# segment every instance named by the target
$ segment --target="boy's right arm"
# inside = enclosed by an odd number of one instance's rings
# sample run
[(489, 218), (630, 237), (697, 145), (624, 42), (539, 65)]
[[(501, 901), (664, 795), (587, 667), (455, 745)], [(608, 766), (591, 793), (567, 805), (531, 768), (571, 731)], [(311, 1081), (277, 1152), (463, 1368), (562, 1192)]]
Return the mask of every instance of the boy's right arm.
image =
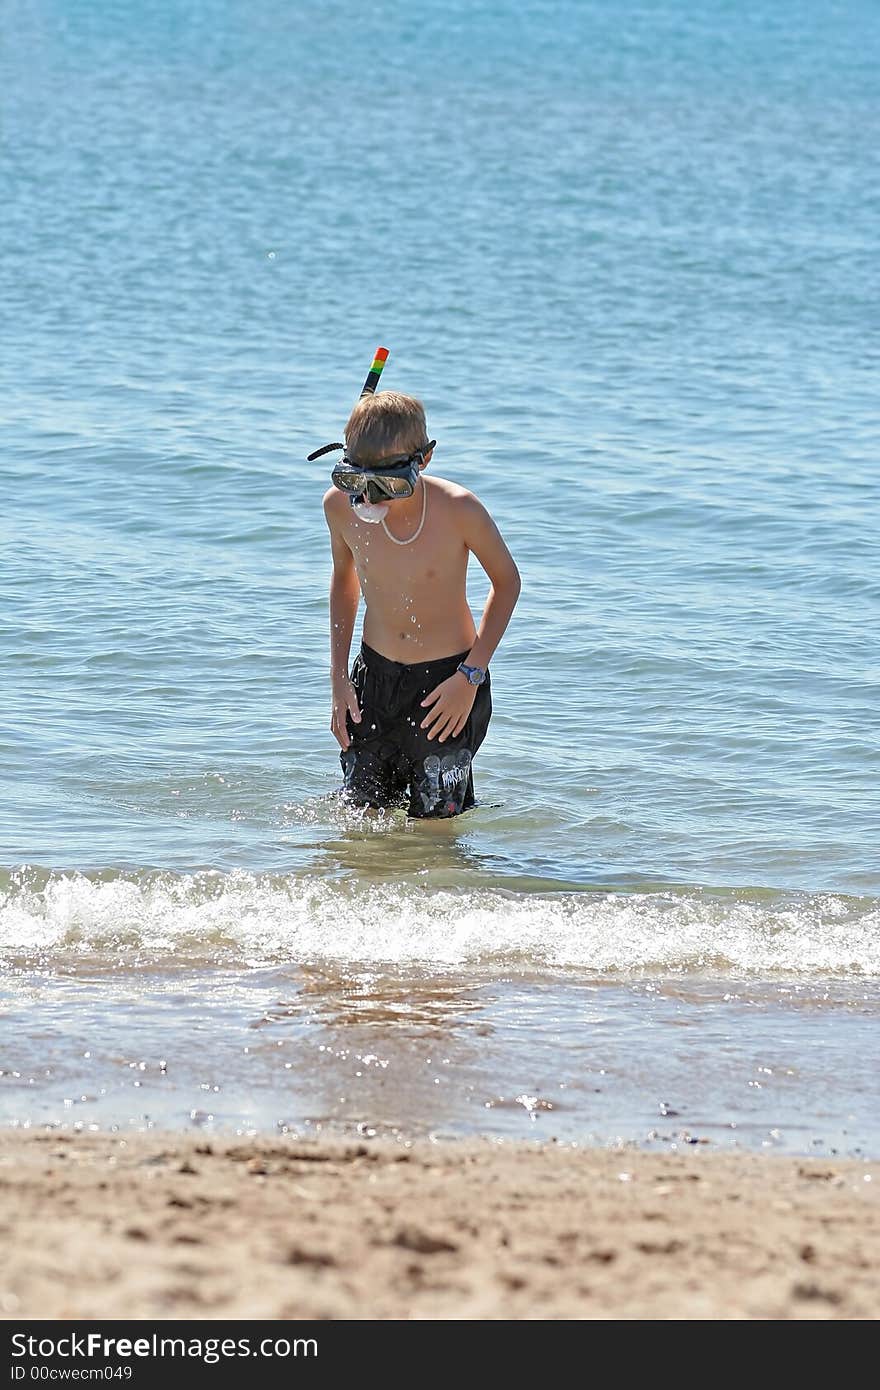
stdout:
[(346, 501), (336, 489), (331, 489), (324, 497), (324, 513), (330, 533), (333, 567), (330, 585), (330, 644), (332, 711), (330, 728), (343, 750), (349, 747), (350, 740), (347, 728), (347, 713), (356, 724), (362, 719), (356, 695), (348, 674), (348, 666), (351, 643), (360, 596), (360, 587), (352, 553), (341, 532), (339, 525), (339, 501), (346, 506)]

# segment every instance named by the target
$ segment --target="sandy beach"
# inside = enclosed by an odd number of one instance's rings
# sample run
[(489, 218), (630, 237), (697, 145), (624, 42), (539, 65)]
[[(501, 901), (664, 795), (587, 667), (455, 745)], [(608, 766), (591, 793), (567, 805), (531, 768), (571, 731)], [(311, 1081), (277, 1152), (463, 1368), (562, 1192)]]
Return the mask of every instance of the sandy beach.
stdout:
[(715, 1155), (693, 1150), (667, 1154), (490, 1143), (398, 1144), (190, 1137), (157, 1133), (120, 1135), (8, 1131), (0, 1135), (0, 1309), (4, 1318), (135, 1318), (606, 1319), (875, 1318), (880, 1312), (880, 1164), (756, 1155)]

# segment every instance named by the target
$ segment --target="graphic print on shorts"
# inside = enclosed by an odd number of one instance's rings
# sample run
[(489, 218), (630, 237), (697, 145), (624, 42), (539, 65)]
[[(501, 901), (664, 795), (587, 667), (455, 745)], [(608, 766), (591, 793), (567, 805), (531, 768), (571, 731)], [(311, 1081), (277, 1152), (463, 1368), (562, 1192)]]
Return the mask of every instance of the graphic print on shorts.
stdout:
[(442, 759), (436, 755), (430, 755), (413, 768), (413, 801), (418, 796), (423, 816), (445, 816), (458, 814), (462, 811), (468, 787), (471, 763), (471, 753), (466, 749), (461, 749), (457, 752), (445, 755)]

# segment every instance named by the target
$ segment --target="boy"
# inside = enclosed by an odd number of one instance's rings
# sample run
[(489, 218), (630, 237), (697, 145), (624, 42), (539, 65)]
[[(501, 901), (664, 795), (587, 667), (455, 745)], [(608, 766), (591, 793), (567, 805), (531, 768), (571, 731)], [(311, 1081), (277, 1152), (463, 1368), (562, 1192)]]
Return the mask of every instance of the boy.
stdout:
[[(346, 795), (355, 805), (379, 807), (399, 804), (407, 790), (410, 816), (447, 818), (474, 805), (471, 762), (487, 731), (492, 706), (488, 665), (506, 628), (520, 592), (519, 572), (494, 522), (476, 497), (451, 481), (424, 475), (433, 451), (420, 401), (388, 391), (360, 397), (345, 428), (346, 460), (352, 496), (363, 468), (377, 479), (356, 505), (335, 485), (324, 496), (324, 509), (331, 538), (333, 569), (330, 588), (332, 731), (340, 745)], [(492, 583), (478, 633), (465, 595), (468, 554), (474, 553)], [(366, 602), (362, 647), (349, 678), (347, 661), (361, 592)], [(399, 477), (409, 467), (409, 479), (396, 497), (383, 490), (392, 471)]]

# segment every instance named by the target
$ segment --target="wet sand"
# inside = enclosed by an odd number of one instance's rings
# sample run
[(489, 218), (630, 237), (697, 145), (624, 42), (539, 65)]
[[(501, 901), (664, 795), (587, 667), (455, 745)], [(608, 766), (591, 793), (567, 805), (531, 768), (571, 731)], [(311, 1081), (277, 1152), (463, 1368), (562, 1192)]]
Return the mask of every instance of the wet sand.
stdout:
[(689, 1151), (666, 1154), (475, 1142), (392, 1144), (191, 1137), (159, 1133), (118, 1135), (6, 1131), (0, 1134), (0, 1313), (6, 1318), (466, 1318), (703, 1319), (876, 1318), (880, 1312), (880, 1163)]

